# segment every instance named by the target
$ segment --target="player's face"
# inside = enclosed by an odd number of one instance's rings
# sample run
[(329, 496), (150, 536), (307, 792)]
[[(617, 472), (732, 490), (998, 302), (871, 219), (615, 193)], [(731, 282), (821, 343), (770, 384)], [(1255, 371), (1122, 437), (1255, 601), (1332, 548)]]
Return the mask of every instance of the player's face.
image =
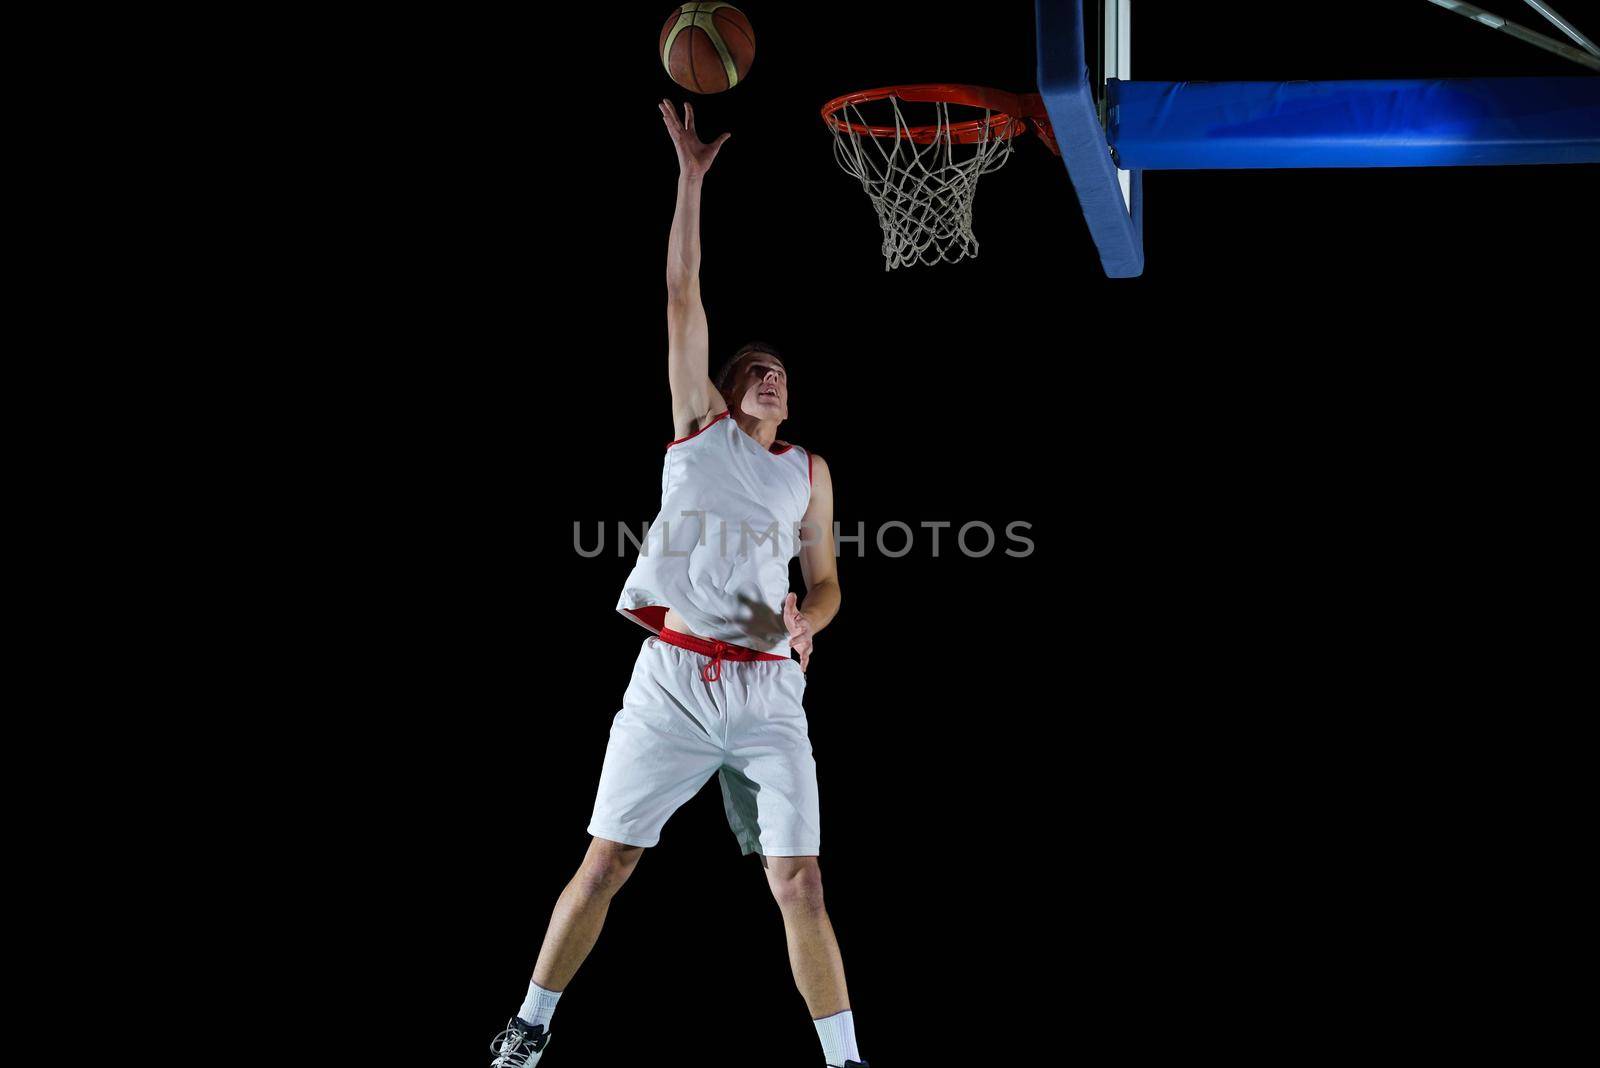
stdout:
[(763, 353), (754, 353), (744, 359), (736, 375), (729, 406), (762, 420), (775, 419), (780, 421), (788, 418), (787, 402), (788, 398), (786, 373), (781, 363), (775, 358)]

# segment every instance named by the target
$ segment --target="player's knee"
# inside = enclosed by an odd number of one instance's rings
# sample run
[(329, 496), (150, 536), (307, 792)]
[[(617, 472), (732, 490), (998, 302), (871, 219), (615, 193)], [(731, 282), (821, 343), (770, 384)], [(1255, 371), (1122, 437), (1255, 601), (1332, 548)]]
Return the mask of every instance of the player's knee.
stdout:
[(601, 844), (597, 842), (589, 851), (575, 879), (584, 893), (591, 896), (610, 896), (615, 894), (629, 878), (643, 851), (640, 847), (621, 846), (613, 843)]
[(786, 911), (809, 912), (821, 912), (824, 908), (823, 887), (819, 868), (812, 864), (800, 866), (782, 876), (771, 880), (772, 892), (780, 908)]

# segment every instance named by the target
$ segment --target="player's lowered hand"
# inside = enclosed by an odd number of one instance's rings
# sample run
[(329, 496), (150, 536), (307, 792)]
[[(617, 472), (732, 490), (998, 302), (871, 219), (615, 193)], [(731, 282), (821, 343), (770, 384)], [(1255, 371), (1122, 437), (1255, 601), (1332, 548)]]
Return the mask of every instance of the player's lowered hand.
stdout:
[(693, 106), (689, 103), (684, 103), (684, 116), (681, 122), (676, 111), (670, 101), (663, 99), (658, 106), (669, 135), (674, 143), (682, 174), (691, 177), (703, 176), (709, 168), (723, 145), (730, 137), (731, 133), (723, 133), (708, 145), (701, 141), (696, 130)]
[(810, 622), (798, 608), (796, 594), (790, 592), (785, 600), (783, 611), (791, 648), (799, 655), (803, 673), (807, 669), (813, 648), (812, 628)]

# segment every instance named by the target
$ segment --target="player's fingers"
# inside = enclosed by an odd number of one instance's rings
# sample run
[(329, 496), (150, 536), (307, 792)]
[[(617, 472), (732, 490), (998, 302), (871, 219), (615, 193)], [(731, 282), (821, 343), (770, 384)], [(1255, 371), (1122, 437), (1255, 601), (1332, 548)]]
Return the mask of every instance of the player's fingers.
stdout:
[(685, 128), (691, 131), (695, 130), (695, 118), (692, 104), (686, 101), (685, 104)]

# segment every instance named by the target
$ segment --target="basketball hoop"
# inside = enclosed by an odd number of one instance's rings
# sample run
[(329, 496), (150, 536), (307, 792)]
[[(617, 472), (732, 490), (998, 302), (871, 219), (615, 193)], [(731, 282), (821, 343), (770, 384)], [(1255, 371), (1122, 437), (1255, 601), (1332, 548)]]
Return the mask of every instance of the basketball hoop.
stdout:
[[(972, 210), (978, 179), (1006, 164), (1015, 138), (1028, 130), (1028, 119), (1051, 150), (1060, 156), (1041, 97), (963, 85), (929, 84), (895, 86), (848, 94), (825, 103), (821, 115), (834, 136), (835, 157), (843, 170), (860, 181), (880, 219), (886, 270), (918, 263), (955, 262), (978, 253), (978, 243), (972, 232)], [(917, 117), (932, 120), (911, 126), (901, 104), (927, 105)], [(980, 117), (951, 116), (951, 106), (982, 113)], [(875, 108), (882, 123), (870, 123), (862, 106)]]

